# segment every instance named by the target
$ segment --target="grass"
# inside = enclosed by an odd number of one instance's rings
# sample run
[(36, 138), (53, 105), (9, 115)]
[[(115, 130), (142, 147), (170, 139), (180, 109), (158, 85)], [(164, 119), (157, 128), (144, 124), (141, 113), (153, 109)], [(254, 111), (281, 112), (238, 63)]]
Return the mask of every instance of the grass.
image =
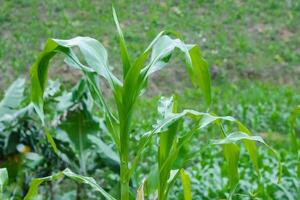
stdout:
[[(164, 29), (176, 30), (191, 42), (196, 41), (201, 44), (204, 53), (211, 67), (215, 67), (227, 79), (239, 79), (236, 74), (252, 78), (269, 79), (285, 83), (295, 80), (299, 74), (300, 50), (299, 51), (300, 41), (299, 37), (300, 31), (300, 26), (298, 22), (300, 18), (299, 9), (300, 5), (299, 1), (266, 1), (262, 2), (253, 0), (245, 2), (239, 1), (211, 1), (207, 2), (199, 0), (200, 1), (167, 1), (163, 2), (157, 1), (147, 1), (137, 4), (132, 1), (115, 1), (115, 6), (118, 10), (124, 31), (126, 31), (125, 38), (133, 52), (141, 52), (158, 31)], [(14, 1), (3, 1), (0, 7), (1, 48), (0, 53), (1, 67), (4, 74), (9, 74), (13, 76), (4, 78), (5, 84), (7, 79), (12, 80), (14, 76), (27, 73), (33, 59), (44, 40), (51, 37), (58, 38), (70, 38), (78, 35), (91, 36), (102, 42), (105, 47), (113, 47), (109, 56), (111, 63), (118, 68), (120, 63), (116, 62), (118, 54), (117, 41), (112, 19), (110, 10), (111, 2), (107, 1), (87, 1), (83, 0), (69, 1), (59, 1), (18, 0)], [(27, 52), (23, 49), (32, 49)]]

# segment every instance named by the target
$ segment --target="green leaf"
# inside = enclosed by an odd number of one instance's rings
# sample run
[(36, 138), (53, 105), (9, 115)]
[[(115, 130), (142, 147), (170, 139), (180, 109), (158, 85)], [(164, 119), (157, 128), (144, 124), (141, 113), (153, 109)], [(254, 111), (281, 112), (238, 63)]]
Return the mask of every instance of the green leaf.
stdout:
[[(165, 131), (160, 133), (159, 136), (158, 154), (159, 174), (159, 186), (158, 191), (159, 199), (161, 199), (166, 198), (167, 194), (166, 195), (167, 181), (170, 177), (170, 173), (173, 164), (176, 159), (178, 150), (177, 150), (176, 146), (176, 142), (175, 140), (178, 127), (178, 123), (174, 123)], [(174, 97), (170, 97), (172, 98), (161, 98), (158, 108), (158, 111), (162, 118), (166, 118), (167, 117), (169, 113), (176, 112), (176, 101)]]
[(223, 116), (217, 116), (213, 114), (204, 114), (202, 119), (201, 120), (200, 124), (200, 128), (204, 128), (212, 123), (216, 122), (217, 121), (223, 120), (226, 121), (235, 122), (236, 120), (236, 119), (230, 116), (226, 116), (222, 117)]
[(264, 140), (259, 136), (251, 136), (246, 133), (240, 132), (234, 132), (230, 134), (223, 139), (218, 140), (214, 140), (213, 144), (229, 144), (234, 143), (238, 141), (245, 140), (257, 141), (263, 144), (265, 144)]
[(4, 96), (0, 103), (0, 121), (3, 120), (9, 116), (13, 115), (19, 110), (18, 108), (23, 100), (24, 98), (25, 80), (25, 79), (21, 78), (23, 79), (18, 79), (12, 83), (6, 91)]
[(180, 169), (175, 169), (177, 170), (171, 170), (170, 172), (170, 176), (167, 183), (167, 186), (164, 197), (162, 198), (167, 199), (168, 195), (169, 192), (175, 183), (175, 181), (180, 174)]
[(234, 187), (238, 181), (239, 179), (238, 169), (239, 151), (240, 153), (239, 147), (235, 144), (225, 144), (223, 145), (222, 145), (224, 153), (225, 158), (227, 162), (227, 169), (229, 177), (230, 185), (232, 187)]
[[(248, 139), (244, 139), (243, 142), (246, 149), (249, 154), (250, 157), (255, 169), (258, 176), (260, 176), (258, 160), (257, 156), (258, 154), (257, 146), (256, 145), (255, 140)], [(240, 131), (247, 134), (249, 136), (253, 135), (252, 134), (249, 129), (244, 126), (241, 122), (237, 121), (239, 129), (239, 131)], [(263, 141), (259, 136), (252, 136), (253, 138), (260, 139)]]
[[(91, 78), (91, 74), (98, 74), (103, 77), (107, 80), (109, 84), (117, 93), (121, 83), (111, 72), (109, 69), (106, 50), (104, 48), (98, 41), (92, 38), (86, 37), (76, 37), (69, 40), (48, 39), (43, 50), (39, 55), (37, 59), (33, 65), (32, 65), (30, 73), (32, 85), (32, 101), (34, 104), (35, 108), (43, 123), (44, 123), (43, 102), (43, 96), (45, 89), (48, 75), (49, 61), (58, 53), (63, 53), (66, 57), (66, 62), (71, 66), (81, 70), (90, 82), (92, 82)], [(79, 47), (84, 59), (88, 66), (83, 65), (75, 54), (71, 48)], [(106, 112), (109, 112), (107, 108), (104, 103), (104, 98), (100, 95), (100, 100), (105, 109)]]
[(195, 86), (199, 86), (202, 90), (204, 94), (207, 103), (210, 104), (211, 99), (210, 76), (207, 64), (205, 60), (203, 59), (200, 51), (200, 47), (197, 45), (188, 45), (184, 43), (178, 39), (173, 39), (166, 35), (163, 35), (158, 38), (153, 45), (152, 50), (151, 59), (150, 57), (150, 62), (147, 66), (142, 69), (141, 74), (142, 76), (141, 80), (144, 84), (150, 75), (155, 72), (160, 70), (165, 67), (169, 60), (173, 52), (176, 48), (180, 50), (185, 54), (186, 66), (187, 70), (192, 81)]
[(0, 197), (1, 195), (5, 185), (7, 184), (8, 180), (8, 173), (6, 168), (0, 168)]
[(85, 173), (86, 154), (88, 149), (89, 149), (91, 144), (89, 138), (88, 140), (88, 135), (92, 135), (97, 133), (99, 130), (99, 124), (94, 120), (93, 119), (91, 115), (87, 110), (83, 108), (83, 109), (78, 108), (73, 111), (69, 111), (66, 117), (66, 121), (65, 119), (58, 127), (65, 132), (68, 139), (75, 152), (76, 152), (79, 157), (80, 165), (83, 174), (84, 173)]
[(126, 45), (122, 31), (118, 20), (116, 12), (114, 8), (115, 7), (112, 7), (113, 15), (114, 20), (116, 25), (119, 37), (120, 48), (121, 50), (121, 54), (123, 65), (123, 78), (125, 79), (126, 76), (131, 67), (130, 61)]
[(123, 94), (127, 96), (124, 100), (124, 104), (130, 106), (132, 106), (139, 95), (141, 91), (145, 85), (142, 80), (141, 74), (141, 70), (144, 66), (147, 59), (150, 53), (151, 49), (155, 43), (165, 32), (163, 31), (158, 34), (148, 47), (136, 60), (129, 70), (124, 80), (124, 89)]
[[(102, 93), (98, 84), (98, 80), (95, 76), (99, 75), (106, 79), (113, 90), (114, 95), (118, 99), (121, 93), (121, 83), (110, 71), (107, 59), (107, 54), (105, 49), (97, 40), (87, 37), (76, 37), (69, 40), (49, 39), (46, 43), (44, 48), (31, 68), (30, 74), (32, 86), (32, 101), (36, 111), (42, 121), (43, 125), (45, 124), (44, 119), (44, 113), (43, 109), (44, 101), (43, 99), (48, 75), (49, 61), (58, 53), (63, 53), (66, 57), (65, 62), (71, 66), (82, 71), (87, 81), (89, 90), (97, 105), (101, 108), (108, 123), (108, 127), (110, 128), (110, 132), (118, 148), (119, 146), (119, 139), (116, 132), (113, 128), (117, 126), (117, 121), (107, 106)], [(73, 50), (74, 47), (78, 47), (87, 66), (81, 63)]]
[[(165, 100), (164, 103), (160, 103), (160, 113), (165, 117), (161, 119), (154, 125), (154, 129), (144, 134), (141, 140), (139, 148), (138, 153), (133, 163), (133, 166), (135, 166), (137, 162), (141, 155), (142, 150), (143, 150), (153, 136), (164, 132), (168, 129), (168, 127), (175, 123), (176, 123), (181, 120), (187, 118), (194, 120), (198, 123), (200, 119), (199, 127), (198, 128), (204, 128), (210, 124), (216, 121), (221, 120), (225, 120), (234, 121), (236, 120), (232, 117), (227, 116), (223, 117), (216, 116), (211, 114), (202, 112), (198, 112), (194, 110), (185, 110), (179, 113), (174, 113), (170, 111), (173, 109), (169, 109), (168, 106), (172, 104), (172, 100)], [(191, 132), (182, 140), (181, 145), (183, 145), (189, 141), (189, 139), (197, 129), (197, 126), (192, 132)], [(172, 153), (175, 155), (178, 150), (180, 153), (180, 149), (178, 149)], [(164, 108), (165, 106), (165, 112), (164, 110), (163, 106)]]
[(294, 200), (295, 198), (293, 196), (291, 192), (289, 192), (289, 190), (285, 188), (282, 184), (272, 183), (278, 188), (280, 189), (278, 190), (281, 190), (288, 200)]
[(150, 169), (152, 169), (148, 175), (147, 175), (145, 183), (144, 190), (147, 194), (151, 194), (155, 192), (156, 191), (159, 184), (159, 174), (158, 176), (159, 172), (158, 165), (156, 164)]
[[(220, 121), (227, 121), (235, 123), (243, 134), (241, 138), (231, 138), (231, 136), (237, 136), (235, 135), (230, 135), (228, 139), (227, 137), (222, 140), (225, 143), (221, 146), (223, 146), (225, 158), (227, 162), (228, 166), (228, 170), (230, 181), (231, 186), (234, 186), (237, 182), (239, 177), (238, 172), (239, 147), (230, 140), (238, 139), (242, 140), (248, 152), (256, 170), (259, 176), (259, 168), (257, 158), (257, 149), (255, 141), (263, 142), (261, 138), (257, 136), (252, 136), (250, 131), (240, 122), (234, 118), (229, 116), (220, 117), (213, 114), (194, 111), (195, 110), (185, 110), (180, 113), (174, 113), (170, 106), (172, 101), (170, 98), (169, 102), (165, 100), (161, 102), (159, 106), (161, 115), (165, 117), (159, 120), (155, 127), (152, 131), (145, 134), (142, 141), (145, 145), (147, 142), (154, 135), (159, 133), (160, 137), (165, 134), (168, 129), (181, 120), (188, 118), (195, 121), (197, 124), (199, 121), (199, 127), (200, 129), (204, 128), (213, 123), (216, 123), (217, 125), (222, 127)], [(176, 147), (177, 151), (172, 152), (169, 156), (165, 161), (165, 163), (172, 161), (171, 157), (178, 157), (178, 150), (180, 150), (182, 145), (188, 141), (192, 134), (190, 133), (180, 139)], [(278, 166), (279, 170), (278, 181), (280, 181), (281, 175), (281, 165), (280, 158), (274, 150), (264, 142), (264, 143), (271, 151), (275, 155), (279, 162)], [(226, 139), (231, 141), (225, 144)], [(167, 149), (171, 152), (171, 148)], [(168, 166), (166, 163), (164, 167)], [(225, 133), (222, 135), (225, 137)]]
[(58, 150), (56, 145), (54, 141), (54, 140), (49, 132), (48, 128), (45, 127), (44, 130), (48, 141), (51, 145), (51, 146), (56, 154), (58, 154)]
[(201, 89), (204, 94), (207, 104), (211, 104), (211, 90), (210, 75), (207, 63), (202, 56), (201, 53), (200, 47), (197, 45), (195, 45), (189, 49), (189, 54), (190, 58), (188, 57), (187, 56), (188, 63), (190, 63), (189, 59), (191, 59), (191, 63), (193, 70), (193, 74), (191, 75), (193, 83), (197, 86), (201, 88)]
[[(252, 136), (246, 133), (242, 132), (235, 132), (230, 134), (223, 139), (219, 140), (215, 140), (214, 143), (217, 144), (228, 145), (233, 144), (238, 141), (240, 141), (242, 140), (245, 145), (245, 142), (250, 141), (255, 143), (255, 141), (259, 142), (265, 145), (272, 153), (276, 158), (278, 161), (278, 182), (282, 181), (281, 180), (282, 172), (282, 167), (280, 157), (275, 150), (268, 145), (260, 136)], [(255, 158), (257, 157), (255, 154)], [(247, 146), (246, 147), (247, 149)]]
[(47, 177), (41, 178), (37, 178), (33, 179), (30, 185), (29, 191), (27, 193), (24, 199), (25, 200), (33, 200), (36, 196), (38, 193), (38, 187), (44, 182), (53, 181), (58, 180), (65, 176), (79, 183), (83, 183), (89, 185), (94, 189), (99, 192), (108, 200), (116, 200), (112, 196), (107, 193), (104, 189), (99, 186), (93, 178), (79, 175), (74, 173), (70, 170), (69, 169), (65, 169), (64, 171), (56, 173), (56, 174)]
[(184, 196), (184, 200), (192, 200), (192, 194), (191, 189), (190, 176), (183, 170), (185, 169), (181, 169), (180, 172), (181, 180), (183, 187)]
[(101, 159), (104, 161), (105, 165), (115, 172), (119, 172), (120, 168), (120, 160), (118, 154), (109, 146), (103, 142), (100, 138), (93, 135), (88, 135), (88, 138), (92, 144), (94, 144), (97, 148), (97, 152), (99, 152)]
[[(203, 128), (207, 126), (209, 124), (215, 122), (219, 122), (219, 120), (223, 120), (233, 122), (238, 125), (239, 130), (249, 135), (253, 135), (252, 134), (249, 129), (248, 129), (239, 121), (234, 118), (229, 116), (221, 117), (213, 115), (205, 115), (203, 119), (202, 117), (201, 124), (201, 128)], [(255, 168), (257, 174), (260, 176), (258, 161), (257, 156), (257, 147), (254, 141), (252, 140), (243, 140), (244, 145), (246, 149), (250, 156), (252, 162)]]
[(99, 138), (93, 135), (88, 135), (88, 139), (89, 139), (91, 143), (95, 144), (99, 149), (100, 153), (101, 151), (102, 156), (104, 156), (114, 161), (115, 162), (120, 163), (119, 158), (116, 152), (112, 150), (112, 148), (106, 144)]

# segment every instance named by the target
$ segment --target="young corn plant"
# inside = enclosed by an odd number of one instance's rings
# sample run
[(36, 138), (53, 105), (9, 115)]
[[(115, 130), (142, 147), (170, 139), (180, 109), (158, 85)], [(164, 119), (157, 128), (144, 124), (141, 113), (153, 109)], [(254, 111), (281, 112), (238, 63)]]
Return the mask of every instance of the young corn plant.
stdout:
[[(184, 43), (179, 39), (174, 39), (169, 36), (166, 31), (160, 32), (143, 53), (133, 62), (129, 56), (123, 35), (114, 8), (113, 15), (118, 32), (123, 68), (123, 75), (122, 80), (118, 78), (111, 72), (106, 51), (102, 44), (93, 38), (85, 37), (77, 37), (69, 40), (49, 39), (44, 48), (31, 68), (30, 74), (32, 83), (32, 99), (35, 109), (42, 121), (42, 124), (46, 127), (45, 117), (43, 109), (44, 105), (43, 97), (47, 81), (49, 64), (50, 60), (58, 53), (62, 53), (66, 57), (65, 62), (69, 65), (81, 71), (88, 85), (89, 91), (97, 105), (103, 113), (105, 121), (118, 153), (120, 162), (120, 182), (121, 192), (120, 199), (125, 200), (129, 199), (129, 181), (131, 176), (140, 157), (139, 155), (134, 159), (133, 163), (129, 163), (130, 143), (130, 135), (132, 118), (134, 110), (135, 103), (147, 85), (147, 82), (151, 74), (164, 68), (170, 59), (175, 49), (178, 49), (184, 53), (186, 62), (186, 68), (192, 81), (195, 86), (199, 86), (202, 90), (208, 103), (210, 102), (210, 80), (209, 73), (206, 62), (201, 55), (199, 45), (189, 45)], [(108, 106), (103, 95), (103, 92), (99, 86), (99, 77), (104, 78), (108, 83), (112, 91), (117, 110), (115, 114)], [(81, 53), (84, 63), (80, 60), (78, 55), (74, 51), (74, 47), (78, 47)], [(63, 174), (68, 176), (70, 174), (63, 171)], [(41, 182), (50, 178), (46, 178), (39, 181)], [(150, 55), (149, 63), (146, 62)], [(141, 148), (136, 152), (142, 152)], [(103, 195), (108, 196), (102, 192)]]
[[(65, 55), (65, 61), (69, 66), (81, 71), (89, 92), (103, 116), (106, 125), (118, 154), (120, 166), (120, 196), (114, 197), (99, 186), (93, 178), (82, 176), (74, 173), (68, 169), (48, 177), (34, 179), (25, 199), (31, 199), (37, 194), (38, 186), (45, 181), (55, 180), (65, 176), (78, 182), (88, 184), (98, 191), (107, 199), (116, 199), (127, 200), (134, 195), (129, 186), (130, 178), (140, 160), (143, 151), (147, 146), (153, 136), (159, 135), (158, 165), (159, 176), (158, 199), (162, 200), (166, 199), (173, 181), (166, 182), (170, 177), (171, 170), (175, 161), (180, 158), (179, 154), (183, 146), (191, 137), (195, 131), (213, 122), (217, 122), (223, 119), (236, 122), (241, 127), (241, 132), (226, 136), (224, 132), (223, 139), (219, 143), (223, 145), (227, 161), (232, 170), (232, 176), (236, 181), (237, 153), (238, 149), (234, 143), (238, 140), (243, 141), (257, 170), (256, 146), (255, 141), (262, 142), (261, 138), (251, 136), (247, 129), (234, 119), (229, 117), (224, 118), (191, 110), (185, 110), (177, 114), (175, 103), (171, 102), (167, 106), (168, 110), (153, 130), (143, 135), (139, 142), (139, 148), (134, 151), (130, 146), (130, 142), (132, 126), (132, 120), (136, 102), (146, 88), (150, 75), (166, 67), (173, 53), (177, 49), (184, 54), (187, 72), (193, 84), (201, 89), (208, 104), (210, 104), (211, 97), (209, 72), (206, 61), (202, 57), (199, 46), (186, 44), (180, 39), (170, 37), (169, 32), (164, 31), (158, 34), (142, 54), (134, 60), (129, 56), (124, 38), (114, 8), (113, 17), (117, 28), (123, 68), (123, 72), (121, 80), (112, 73), (108, 60), (108, 55), (102, 44), (93, 38), (85, 37), (76, 37), (69, 40), (49, 39), (46, 43), (44, 48), (31, 68), (30, 74), (32, 85), (32, 101), (46, 131), (49, 123), (44, 113), (44, 94), (48, 76), (49, 62), (58, 53)], [(116, 110), (108, 106), (99, 83), (101, 77), (106, 80), (112, 92)], [(192, 130), (181, 137), (176, 136), (177, 129), (185, 118), (190, 118), (196, 122)], [(190, 199), (188, 174), (184, 172), (184, 165), (180, 164), (176, 174), (180, 172), (183, 182), (186, 199)], [(143, 185), (137, 193), (137, 199), (143, 199)], [(55, 144), (48, 133), (49, 140), (56, 150)], [(128, 157), (133, 152), (134, 158)], [(79, 48), (79, 52), (73, 49)]]
[[(152, 135), (158, 135), (158, 149), (157, 160), (158, 164), (152, 168), (154, 173), (152, 173), (148, 176), (148, 180), (144, 181), (146, 189), (151, 191), (148, 194), (152, 191), (158, 190), (158, 194), (157, 198), (160, 200), (166, 200), (169, 192), (174, 184), (177, 177), (180, 176), (181, 178), (183, 189), (183, 196), (185, 200), (192, 199), (192, 193), (190, 187), (190, 176), (185, 172), (185, 168), (189, 165), (192, 160), (197, 157), (197, 148), (191, 148), (189, 145), (193, 136), (198, 132), (202, 130), (211, 124), (216, 124), (220, 129), (221, 135), (221, 139), (212, 141), (215, 144), (222, 145), (226, 162), (227, 164), (230, 188), (234, 188), (238, 182), (239, 178), (238, 171), (238, 164), (240, 149), (236, 143), (242, 141), (249, 156), (259, 177), (260, 175), (257, 154), (257, 150), (256, 141), (264, 145), (279, 159), (278, 155), (276, 153), (271, 147), (267, 145), (261, 137), (255, 136), (239, 121), (232, 117), (228, 116), (223, 117), (214, 115), (209, 113), (198, 112), (194, 110), (183, 110), (182, 112), (178, 112), (176, 98), (172, 97), (170, 98), (163, 98), (159, 101), (158, 110), (161, 116), (155, 126), (154, 130), (146, 134), (147, 136)], [(237, 131), (227, 134), (224, 129), (222, 123), (224, 121), (230, 122), (237, 126)], [(279, 175), (278, 182), (280, 181), (281, 165), (279, 162)], [(139, 193), (140, 196), (144, 195), (144, 191), (140, 188)], [(144, 186), (139, 187), (144, 189)]]

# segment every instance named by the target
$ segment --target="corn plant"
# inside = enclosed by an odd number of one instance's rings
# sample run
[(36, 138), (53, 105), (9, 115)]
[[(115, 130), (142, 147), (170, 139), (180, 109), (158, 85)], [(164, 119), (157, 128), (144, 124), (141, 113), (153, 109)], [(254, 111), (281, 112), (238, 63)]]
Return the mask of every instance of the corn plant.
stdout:
[[(142, 153), (154, 136), (159, 136), (158, 162), (159, 170), (159, 184), (158, 191), (160, 200), (165, 200), (172, 183), (166, 183), (175, 160), (180, 157), (181, 148), (193, 135), (194, 131), (211, 123), (223, 119), (236, 122), (241, 130), (233, 135), (223, 135), (224, 139), (218, 142), (224, 146), (225, 156), (231, 169), (230, 175), (236, 182), (238, 148), (232, 143), (242, 139), (258, 172), (258, 167), (255, 141), (263, 142), (259, 137), (251, 136), (247, 129), (239, 122), (229, 117), (224, 118), (191, 110), (185, 110), (177, 114), (174, 102), (167, 104), (168, 111), (153, 130), (143, 135), (139, 142), (139, 148), (135, 151), (130, 147), (130, 143), (132, 119), (136, 102), (146, 88), (150, 75), (166, 67), (173, 53), (177, 49), (183, 53), (185, 57), (186, 68), (191, 81), (195, 86), (200, 87), (207, 103), (209, 106), (211, 100), (210, 81), (209, 71), (206, 63), (201, 54), (200, 47), (196, 45), (185, 44), (181, 39), (171, 37), (169, 32), (163, 31), (159, 33), (142, 54), (133, 61), (129, 55), (122, 31), (113, 8), (113, 17), (117, 28), (123, 69), (122, 79), (112, 73), (108, 60), (108, 55), (102, 44), (93, 38), (85, 37), (76, 37), (69, 40), (49, 39), (46, 43), (44, 48), (31, 68), (30, 74), (32, 85), (32, 101), (46, 131), (49, 124), (44, 112), (44, 95), (48, 74), (49, 62), (58, 53), (65, 55), (65, 61), (69, 66), (81, 71), (89, 92), (103, 116), (106, 125), (118, 154), (118, 161), (120, 165), (120, 195), (117, 199), (127, 200), (134, 195), (129, 186), (131, 176), (141, 158)], [(65, 176), (81, 183), (88, 184), (98, 191), (107, 199), (115, 199), (96, 183), (95, 179), (76, 174), (67, 169), (49, 177), (34, 179), (25, 199), (30, 199), (37, 194), (38, 185), (45, 181), (55, 180)], [(197, 122), (193, 130), (183, 137), (175, 140), (175, 132), (179, 122), (186, 118), (191, 118)], [(108, 106), (101, 87), (99, 85), (99, 77), (106, 80), (112, 92), (116, 110)], [(182, 177), (186, 200), (190, 197), (188, 176), (181, 165), (178, 171)], [(143, 199), (143, 185), (138, 192), (137, 198)], [(56, 150), (55, 144), (48, 133), (49, 140)], [(129, 155), (134, 151), (135, 157), (130, 159)], [(79, 52), (75, 51), (75, 47), (79, 49)], [(79, 143), (77, 148), (83, 147)], [(99, 142), (99, 147), (104, 148)], [(166, 135), (161, 133), (167, 131)]]
[[(144, 182), (146, 189), (152, 191), (156, 189), (158, 190), (158, 200), (166, 200), (169, 192), (178, 176), (180, 176), (182, 181), (184, 198), (186, 200), (191, 199), (190, 182), (189, 176), (184, 169), (188, 164), (197, 154), (191, 150), (189, 143), (194, 134), (212, 124), (216, 124), (220, 129), (221, 135), (221, 139), (212, 141), (215, 144), (222, 145), (227, 164), (230, 187), (234, 188), (238, 182), (239, 177), (238, 172), (238, 164), (240, 148), (236, 143), (242, 141), (250, 157), (250, 158), (259, 177), (260, 175), (257, 157), (257, 148), (255, 142), (259, 142), (266, 146), (276, 157), (279, 160), (277, 153), (269, 146), (264, 141), (261, 137), (252, 135), (252, 133), (239, 121), (232, 117), (228, 116), (223, 117), (208, 113), (198, 112), (194, 110), (184, 110), (181, 112), (177, 112), (177, 103), (176, 98), (172, 97), (173, 98), (162, 98), (157, 109), (161, 116), (157, 123), (152, 131), (145, 134), (146, 137), (153, 135), (158, 135), (158, 144), (157, 165), (153, 167), (153, 173), (150, 174), (148, 178), (152, 181), (151, 186), (147, 185), (147, 180)], [(223, 127), (222, 120), (236, 124), (238, 130), (228, 134)], [(281, 165), (279, 161), (278, 169), (279, 173), (278, 182), (280, 182), (281, 172)], [(138, 191), (143, 194), (143, 189)], [(153, 180), (157, 183), (153, 185)]]

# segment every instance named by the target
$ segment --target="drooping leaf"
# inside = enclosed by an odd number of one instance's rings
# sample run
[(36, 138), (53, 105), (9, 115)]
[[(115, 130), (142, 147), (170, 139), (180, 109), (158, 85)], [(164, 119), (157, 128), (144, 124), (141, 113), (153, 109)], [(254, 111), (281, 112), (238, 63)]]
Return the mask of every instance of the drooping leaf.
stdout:
[[(109, 84), (114, 90), (117, 97), (121, 83), (111, 72), (108, 65), (106, 49), (96, 40), (88, 37), (75, 37), (75, 38), (68, 40), (49, 39), (46, 43), (44, 48), (31, 68), (30, 74), (32, 86), (32, 101), (35, 107), (35, 109), (44, 124), (43, 100), (43, 96), (46, 86), (48, 74), (49, 62), (57, 53), (61, 53), (65, 55), (67, 64), (82, 71), (86, 77), (90, 85), (89, 89), (98, 90), (99, 89), (93, 79), (94, 78), (93, 74), (97, 74), (103, 77), (107, 80)], [(103, 108), (105, 113), (108, 113), (109, 116), (112, 116), (108, 108), (105, 103), (102, 93), (98, 93), (97, 97), (100, 103)], [(79, 60), (72, 49), (72, 48), (79, 47), (81, 53), (88, 66), (83, 65)], [(91, 91), (92, 94), (95, 91)]]
[(142, 89), (144, 88), (145, 84), (142, 79), (141, 69), (143, 68), (153, 46), (156, 42), (165, 32), (166, 31), (161, 31), (155, 38), (147, 48), (136, 60), (128, 71), (128, 72), (124, 80), (123, 89), (124, 87), (123, 93), (126, 94), (126, 98), (124, 103), (129, 106), (133, 105), (137, 97), (142, 93)]
[[(250, 141), (254, 142), (256, 141), (261, 143), (269, 149), (276, 158), (278, 161), (278, 182), (280, 182), (282, 174), (282, 167), (280, 157), (275, 150), (268, 145), (260, 136), (252, 136), (246, 133), (242, 132), (235, 132), (228, 135), (224, 138), (219, 140), (215, 140), (214, 143), (216, 144), (220, 144), (224, 145), (228, 144), (233, 144), (238, 141), (243, 141), (244, 145), (246, 143), (244, 142)], [(247, 149), (247, 146), (246, 147)]]
[(238, 169), (238, 165), (239, 155), (240, 151), (238, 145), (229, 143), (231, 144), (226, 144), (222, 145), (224, 153), (225, 158), (227, 162), (227, 170), (231, 187), (232, 187), (238, 182), (239, 178)]
[[(159, 103), (160, 112), (164, 117), (158, 121), (154, 129), (144, 135), (144, 144), (152, 136), (158, 134), (160, 137), (165, 134), (166, 130), (170, 129), (173, 125), (184, 119), (188, 119), (193, 120), (197, 124), (198, 122), (198, 129), (204, 128), (211, 124), (216, 123), (217, 126), (221, 126), (221, 121), (228, 121), (236, 124), (241, 133), (243, 131), (243, 137), (239, 138), (244, 144), (248, 152), (256, 170), (259, 176), (259, 168), (257, 160), (257, 153), (256, 140), (262, 142), (261, 138), (258, 136), (252, 136), (251, 132), (240, 122), (234, 118), (229, 116), (217, 116), (214, 114), (199, 112), (192, 110), (185, 110), (180, 113), (174, 113), (169, 105), (172, 105), (172, 99), (169, 99), (169, 101), (165, 100)], [(228, 166), (228, 172), (231, 186), (234, 186), (237, 182), (239, 178), (238, 171), (239, 149), (238, 145), (231, 141), (230, 143), (226, 143), (222, 144), (226, 161)], [(192, 133), (190, 133), (185, 136), (181, 136), (180, 140), (177, 141), (177, 150), (182, 149), (181, 146), (189, 140)], [(264, 143), (271, 151), (275, 155), (279, 162), (278, 166), (279, 170), (278, 180), (280, 180), (281, 174), (281, 164), (280, 159), (276, 152), (265, 143)], [(172, 156), (178, 157), (178, 151), (174, 151), (168, 157), (165, 161), (165, 163), (171, 161)], [(227, 138), (225, 134), (223, 139)], [(228, 139), (232, 139), (230, 135)], [(169, 147), (169, 152), (171, 149)], [(167, 165), (163, 166), (166, 167)]]
[[(253, 164), (257, 174), (260, 176), (258, 160), (257, 156), (258, 154), (257, 146), (256, 145), (255, 140), (245, 139), (244, 138), (243, 143), (246, 149), (249, 154), (251, 160)], [(250, 138), (251, 136), (257, 139), (259, 139), (259, 136), (252, 136), (252, 134), (249, 129), (245, 127), (242, 123), (238, 121), (237, 124), (238, 122), (239, 131), (240, 131), (247, 134)]]
[(218, 140), (214, 140), (214, 144), (228, 144), (238, 142), (236, 141), (248, 140), (260, 142), (260, 143), (265, 144), (264, 140), (259, 136), (252, 136), (247, 134), (243, 132), (235, 132), (230, 134), (223, 139)]
[(165, 67), (169, 60), (173, 52), (176, 48), (180, 50), (185, 54), (186, 66), (189, 75), (194, 85), (201, 88), (205, 97), (207, 103), (210, 104), (211, 98), (210, 80), (210, 76), (207, 64), (205, 60), (203, 59), (200, 51), (200, 47), (197, 45), (188, 45), (184, 43), (179, 39), (173, 39), (166, 35), (161, 35), (155, 42), (152, 48), (152, 52), (149, 64), (141, 70), (141, 80), (144, 84), (150, 75), (155, 72)]
[(56, 174), (47, 177), (41, 178), (37, 178), (33, 179), (30, 185), (30, 187), (24, 199), (25, 200), (33, 200), (36, 196), (38, 193), (38, 187), (44, 182), (53, 181), (58, 180), (65, 176), (79, 183), (83, 183), (89, 185), (94, 189), (102, 194), (105, 199), (110, 200), (114, 200), (116, 199), (109, 194), (101, 187), (99, 186), (93, 178), (79, 175), (74, 173), (70, 170), (69, 169), (65, 169), (64, 171), (56, 173)]
[[(240, 131), (245, 133), (249, 135), (253, 135), (252, 134), (249, 129), (246, 128), (241, 122), (230, 116), (221, 117), (213, 115), (206, 115), (202, 118), (201, 123), (201, 128), (203, 128), (210, 124), (211, 123), (215, 122), (219, 122), (220, 120), (229, 121), (234, 123), (237, 124), (238, 127)], [(260, 175), (258, 162), (257, 155), (257, 147), (254, 140), (243, 140), (243, 142), (247, 151), (249, 154), (256, 171), (257, 174)]]
[[(186, 62), (186, 67), (189, 75), (194, 85), (201, 88), (205, 97), (207, 103), (210, 104), (211, 99), (210, 78), (209, 72), (206, 61), (202, 57), (200, 49), (197, 45), (188, 45), (184, 44), (181, 40), (177, 39), (171, 39), (168, 35), (164, 35), (167, 31), (163, 31), (154, 39), (148, 47), (138, 58), (128, 71), (127, 75), (124, 79), (124, 89), (123, 94), (127, 96), (123, 100), (123, 104), (131, 107), (134, 103), (136, 99), (142, 92), (145, 88), (150, 75), (155, 72), (164, 68), (167, 64), (172, 54), (175, 49), (180, 49), (184, 53)], [(151, 57), (149, 63), (144, 67), (145, 62), (149, 55), (152, 48)]]

